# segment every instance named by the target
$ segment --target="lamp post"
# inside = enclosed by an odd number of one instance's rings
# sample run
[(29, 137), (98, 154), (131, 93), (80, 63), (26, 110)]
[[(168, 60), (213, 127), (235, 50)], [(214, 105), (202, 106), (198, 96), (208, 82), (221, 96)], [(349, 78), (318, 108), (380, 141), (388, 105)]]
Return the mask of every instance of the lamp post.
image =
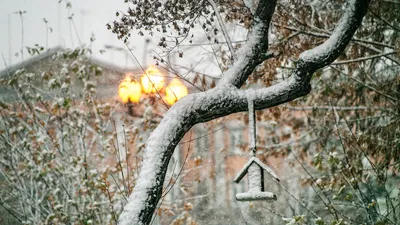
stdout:
[(143, 65), (147, 66), (147, 57), (148, 51), (147, 53), (148, 46), (151, 40), (148, 38), (147, 39), (146, 37), (144, 46), (143, 59)]

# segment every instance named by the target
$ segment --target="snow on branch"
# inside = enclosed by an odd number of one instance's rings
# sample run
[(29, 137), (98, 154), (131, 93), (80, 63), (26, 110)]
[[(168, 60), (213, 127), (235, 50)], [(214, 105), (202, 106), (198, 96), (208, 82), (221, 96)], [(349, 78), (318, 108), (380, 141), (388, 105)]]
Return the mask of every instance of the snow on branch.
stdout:
[(246, 45), (239, 52), (239, 58), (225, 74), (216, 88), (203, 92), (187, 95), (172, 106), (156, 129), (151, 134), (147, 142), (142, 165), (136, 185), (119, 219), (119, 225), (141, 225), (150, 223), (161, 195), (163, 185), (168, 164), (175, 148), (185, 133), (195, 124), (208, 121), (234, 113), (248, 110), (248, 97), (253, 98), (255, 109), (264, 109), (291, 101), (310, 92), (310, 80), (314, 71), (334, 61), (346, 47), (362, 20), (367, 10), (370, 0), (349, 0), (350, 4), (332, 35), (325, 43), (301, 54), (291, 77), (283, 82), (265, 88), (244, 90), (238, 89), (245, 81), (256, 66), (264, 60), (268, 44), (268, 27), (276, 2), (272, 0), (261, 1), (255, 13), (254, 23), (249, 40)]
[(246, 81), (248, 77), (253, 71), (257, 65), (258, 65), (268, 58), (272, 56), (271, 54), (267, 54), (268, 46), (268, 31), (270, 22), (275, 9), (276, 4), (276, 0), (260, 0), (257, 8), (255, 11), (252, 26), (249, 32), (248, 40), (245, 45), (240, 48), (236, 53), (237, 59), (233, 65), (225, 73), (217, 85), (222, 85), (231, 84), (237, 87), (239, 87)]
[(341, 54), (346, 47), (349, 42), (352, 38), (355, 32), (361, 23), (364, 16), (367, 11), (370, 0), (350, 0), (347, 4), (346, 11), (340, 20), (337, 26), (329, 38), (325, 42), (318, 46), (310, 50), (305, 51), (299, 55), (299, 60), (304, 66), (309, 67), (313, 69), (318, 69), (331, 63)]
[(252, 96), (255, 100), (255, 108), (259, 109), (271, 107), (286, 102), (290, 101), (298, 97), (303, 96), (306, 92), (301, 91), (302, 85), (294, 79), (289, 79), (286, 81), (270, 87), (257, 90), (241, 90), (232, 85), (221, 86), (208, 91), (189, 95), (183, 98), (172, 106), (156, 129), (153, 132), (147, 142), (140, 174), (134, 189), (133, 193), (129, 198), (128, 203), (120, 217), (120, 225), (141, 224), (147, 224), (150, 222), (157, 204), (161, 196), (161, 192), (168, 163), (176, 146), (185, 133), (194, 125), (201, 122), (204, 122), (233, 113), (247, 110), (248, 106), (248, 97)]

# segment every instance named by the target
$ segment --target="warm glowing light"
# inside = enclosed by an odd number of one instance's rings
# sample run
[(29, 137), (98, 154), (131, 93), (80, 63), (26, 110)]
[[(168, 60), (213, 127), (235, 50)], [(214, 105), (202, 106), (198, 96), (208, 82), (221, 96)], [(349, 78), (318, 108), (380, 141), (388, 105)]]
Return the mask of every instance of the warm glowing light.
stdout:
[(151, 93), (155, 93), (160, 90), (164, 87), (164, 77), (161, 73), (156, 67), (152, 66), (151, 66), (144, 72), (146, 73), (142, 75), (141, 79), (141, 83), (143, 90), (143, 92), (148, 94)]
[(183, 85), (179, 79), (174, 78), (171, 82), (167, 87), (166, 90), (166, 94), (165, 99), (168, 104), (171, 105), (173, 104), (180, 99), (188, 94), (188, 91), (185, 85)]
[(130, 93), (129, 100), (134, 103), (138, 103), (140, 101), (141, 93), (141, 87), (140, 83), (136, 82), (131, 82), (128, 89)]
[[(164, 90), (164, 77), (158, 69), (154, 66), (150, 66), (141, 77), (141, 83), (132, 80), (132, 75), (127, 75), (125, 79), (123, 79), (119, 85), (118, 89), (118, 93), (119, 97), (124, 104), (131, 102), (132, 103), (139, 103), (142, 94), (150, 94), (155, 93), (158, 91)], [(173, 105), (177, 101), (188, 94), (188, 91), (186, 87), (179, 79), (175, 78), (169, 84), (165, 90), (165, 95), (163, 98), (169, 105)]]
[(129, 101), (133, 103), (137, 103), (140, 101), (141, 93), (142, 89), (140, 84), (138, 82), (132, 81), (133, 80), (129, 77), (126, 77), (120, 84), (118, 89), (118, 93), (120, 98), (123, 103), (128, 103)]

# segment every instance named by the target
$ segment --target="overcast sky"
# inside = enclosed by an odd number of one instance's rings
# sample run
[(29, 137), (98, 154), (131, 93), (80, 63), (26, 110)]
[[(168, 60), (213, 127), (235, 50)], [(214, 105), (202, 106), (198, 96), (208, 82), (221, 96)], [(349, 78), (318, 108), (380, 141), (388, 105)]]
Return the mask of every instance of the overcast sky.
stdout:
[[(118, 10), (124, 11), (127, 7), (123, 0), (68, 0), (72, 3), (72, 8), (68, 10), (66, 6), (66, 0), (59, 3), (59, 0), (0, 0), (0, 54), (1, 52), (0, 70), (5, 69), (5, 62), (11, 65), (21, 61), (21, 55), (14, 55), (21, 50), (21, 38), (23, 37), (23, 46), (32, 46), (36, 44), (46, 47), (46, 27), (43, 18), (47, 20), (49, 25), (53, 30), (48, 36), (48, 41), (47, 45), (49, 48), (57, 46), (72, 47), (78, 47), (80, 42), (88, 44), (92, 34), (94, 34), (96, 39), (93, 46), (95, 57), (99, 59), (123, 66), (135, 67), (137, 64), (132, 61), (130, 56), (126, 61), (126, 48), (122, 42), (116, 38), (116, 36), (106, 29), (106, 23), (111, 22), (115, 19), (115, 12)], [(143, 51), (144, 37), (137, 36), (133, 31), (131, 41), (131, 45), (134, 49), (135, 54), (141, 62), (143, 59)], [(105, 45), (109, 45), (123, 48), (124, 53), (116, 51), (108, 50), (104, 54), (100, 54), (99, 50), (104, 48)], [(152, 41), (149, 46), (148, 62), (153, 63), (151, 51), (156, 41)], [(26, 12), (23, 16), (23, 34), (22, 36), (21, 21), (19, 14), (14, 13), (21, 10)], [(76, 30), (67, 18), (71, 14), (76, 25)], [(29, 57), (25, 50), (24, 59)]]
[[(51, 48), (56, 46), (69, 47), (76, 47), (81, 44), (88, 44), (92, 33), (96, 39), (92, 47), (94, 58), (121, 66), (138, 67), (122, 41), (117, 39), (113, 33), (106, 29), (106, 24), (113, 21), (116, 17), (116, 11), (126, 12), (128, 5), (122, 0), (62, 0), (61, 4), (58, 0), (0, 0), (0, 71), (8, 65), (12, 65), (21, 61), (22, 57), (19, 53), (22, 45), (31, 47), (37, 44), (41, 46)], [(198, 47), (188, 46), (182, 46), (178, 49), (184, 52), (185, 57), (181, 59), (175, 54), (170, 60), (180, 65), (174, 68), (184, 74), (190, 70), (189, 78), (194, 71), (220, 77), (221, 71), (216, 58), (204, 32), (200, 29), (195, 36), (193, 43), (206, 43)], [(159, 38), (148, 36), (144, 37), (137, 35), (138, 31), (132, 31), (129, 45), (141, 64), (154, 64), (156, 60), (153, 60), (154, 52), (161, 52), (157, 45)], [(233, 40), (245, 40), (246, 34), (243, 29), (232, 24), (226, 24)], [(105, 49), (105, 45), (114, 46), (120, 50), (107, 49), (104, 54), (99, 53), (101, 49)], [(146, 37), (152, 40), (147, 48), (147, 54), (144, 54), (144, 45)], [(27, 11), (23, 15), (23, 36), (20, 16), (17, 11)], [(46, 28), (44, 18), (48, 21), (48, 25), (53, 31), (46, 35)], [(74, 26), (67, 17), (73, 14)], [(67, 1), (73, 5), (69, 10), (66, 5)], [(29, 58), (25, 47), (24, 59)], [(145, 61), (143, 55), (147, 56)]]

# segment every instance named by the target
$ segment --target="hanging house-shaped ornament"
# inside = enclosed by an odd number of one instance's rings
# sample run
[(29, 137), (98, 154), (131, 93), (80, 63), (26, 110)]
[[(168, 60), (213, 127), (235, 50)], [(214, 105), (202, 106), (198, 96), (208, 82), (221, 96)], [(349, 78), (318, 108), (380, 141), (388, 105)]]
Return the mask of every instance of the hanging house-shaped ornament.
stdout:
[(248, 98), (249, 120), (249, 128), (250, 148), (252, 151), (252, 156), (237, 175), (234, 180), (234, 182), (239, 183), (247, 173), (248, 177), (248, 192), (240, 193), (236, 193), (236, 199), (239, 201), (269, 200), (276, 200), (277, 198), (275, 194), (264, 190), (264, 171), (268, 173), (273, 179), (279, 182), (279, 178), (273, 170), (269, 167), (260, 161), (256, 156), (256, 136), (255, 115), (254, 104), (252, 100)]
[(276, 200), (277, 198), (275, 194), (271, 192), (266, 192), (264, 189), (264, 170), (270, 174), (276, 181), (280, 181), (278, 177), (268, 166), (263, 163), (256, 157), (252, 157), (245, 165), (235, 178), (233, 182), (239, 183), (246, 174), (248, 175), (248, 192), (240, 193), (236, 193), (236, 199), (239, 201), (267, 200)]

